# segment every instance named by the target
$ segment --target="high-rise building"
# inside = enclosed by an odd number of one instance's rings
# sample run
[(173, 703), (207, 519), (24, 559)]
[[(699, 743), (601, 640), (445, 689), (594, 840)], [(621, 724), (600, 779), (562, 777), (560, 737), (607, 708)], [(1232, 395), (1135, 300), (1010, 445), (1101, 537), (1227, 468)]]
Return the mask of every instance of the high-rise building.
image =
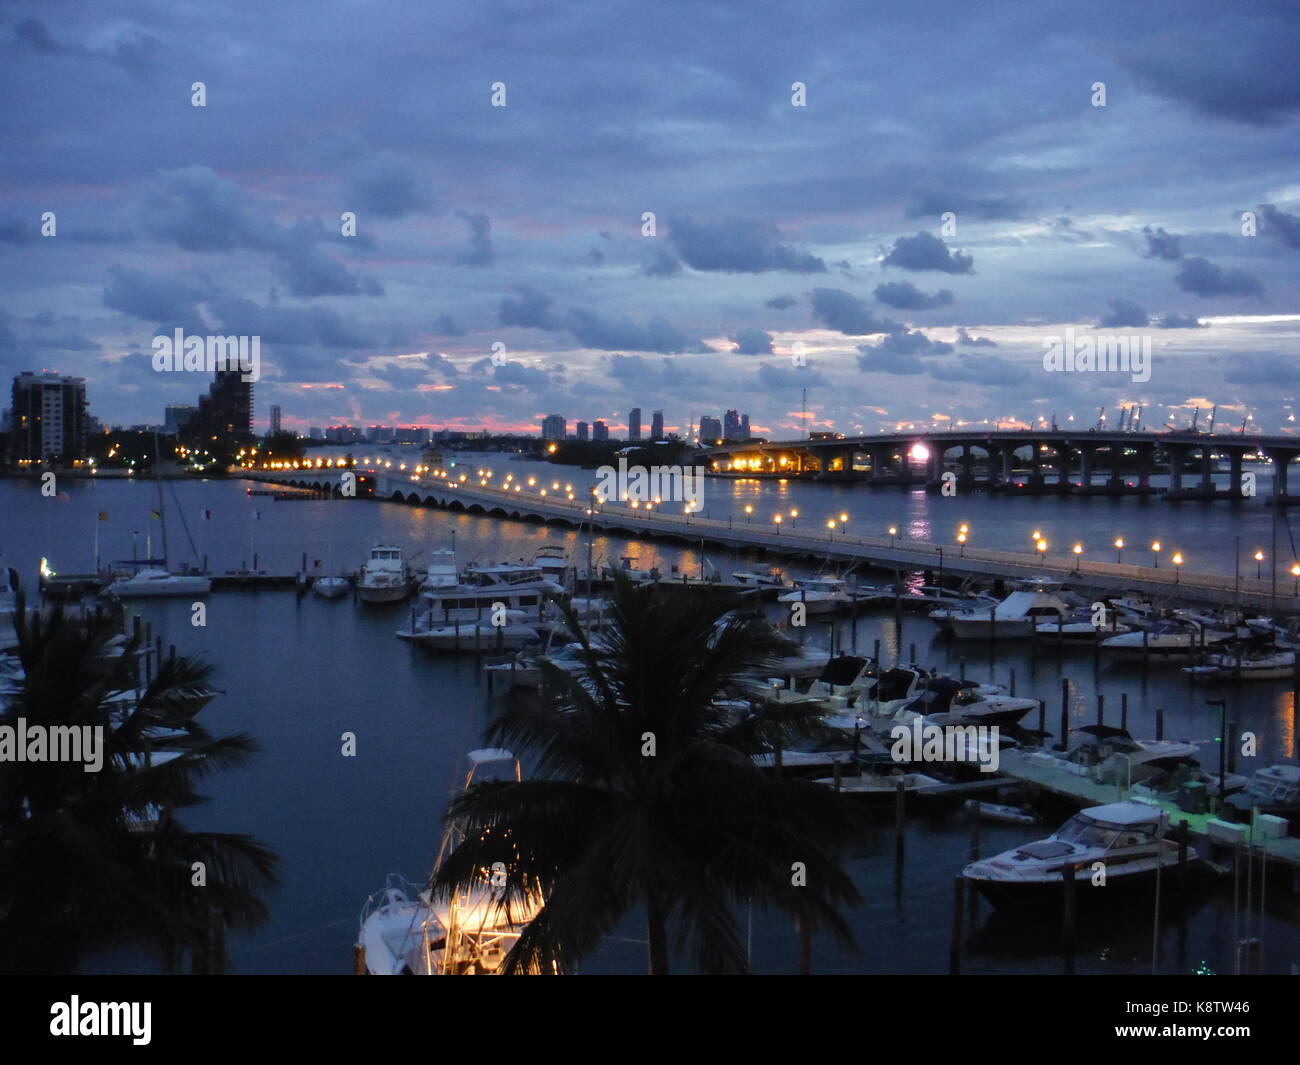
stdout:
[(318, 426), (313, 426), (309, 428), (309, 438), (315, 440), (320, 440), (324, 438), (324, 430)]
[(752, 435), (751, 432), (749, 414), (741, 414), (739, 429), (739, 438), (743, 440), (750, 440)]
[(270, 414), (269, 423), (271, 435), (278, 435), (281, 431), (281, 407), (273, 404), (270, 408)]
[(727, 441), (739, 439), (740, 421), (738, 412), (734, 409), (728, 409), (725, 413), (723, 419), (723, 439)]
[(348, 425), (337, 425), (329, 427), (325, 430), (325, 440), (331, 443), (350, 444), (359, 442), (362, 437), (362, 429)]
[(197, 411), (197, 407), (190, 405), (170, 405), (165, 408), (164, 432), (169, 435), (176, 436), (187, 425)]
[(664, 420), (662, 410), (655, 410), (652, 415), (651, 440), (661, 440), (665, 438), (664, 429)]
[(628, 441), (639, 441), (641, 437), (641, 426), (642, 412), (640, 407), (630, 409), (628, 421)]
[(699, 439), (702, 446), (713, 446), (720, 442), (723, 438), (722, 424), (718, 418), (710, 416), (702, 416), (699, 423)]
[(543, 418), (541, 426), (543, 440), (562, 441), (566, 438), (567, 430), (567, 420), (561, 414), (550, 414)]
[(575, 426), (575, 431), (576, 439), (581, 442), (585, 442), (589, 440), (588, 425), (587, 421), (578, 421)]
[(13, 379), (11, 418), (11, 452), (18, 460), (43, 461), (55, 458), (69, 459), (80, 458), (85, 446), (86, 399), (84, 379), (51, 373), (22, 372)]
[(206, 447), (211, 444), (226, 446), (243, 441), (252, 436), (253, 416), (253, 386), (239, 370), (217, 370), (208, 394), (199, 398), (198, 409), (181, 432), (182, 439), (194, 446)]
[(609, 431), (607, 423), (602, 419), (596, 419), (593, 424), (592, 431), (592, 440), (598, 442), (608, 441), (609, 437)]

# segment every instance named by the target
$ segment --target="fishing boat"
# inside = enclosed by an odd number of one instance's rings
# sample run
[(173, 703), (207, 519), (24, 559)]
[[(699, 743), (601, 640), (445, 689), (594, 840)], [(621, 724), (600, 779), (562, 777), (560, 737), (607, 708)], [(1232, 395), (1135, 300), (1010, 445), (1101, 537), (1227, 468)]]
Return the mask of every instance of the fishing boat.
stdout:
[[(1159, 870), (1178, 866), (1179, 844), (1165, 838), (1169, 816), (1158, 808), (1141, 802), (1120, 802), (1085, 809), (1073, 817), (1052, 835), (967, 865), (961, 875), (997, 908), (1019, 908), (1060, 904), (1067, 871), (1071, 867), (1078, 902), (1103, 901), (1109, 906), (1122, 894), (1151, 887)], [(1104, 863), (1105, 891), (1096, 891), (1092, 887), (1096, 863)]]
[(377, 604), (400, 602), (410, 594), (410, 579), (401, 548), (392, 545), (376, 544), (371, 550), (367, 562), (362, 566), (357, 585), (358, 596), (363, 602)]
[(945, 612), (940, 618), (930, 617), (942, 623), (956, 639), (1020, 638), (1033, 635), (1038, 624), (1046, 619), (1054, 621), (1073, 612), (1071, 606), (1056, 593), (1044, 591), (1013, 591), (1002, 601), (991, 607), (983, 607), (951, 613)]
[[(481, 883), (471, 889), (436, 899), (429, 888), (420, 889), (391, 874), (384, 889), (369, 898), (363, 908), (356, 948), (357, 970), (372, 975), (489, 975), (499, 973), (509, 950), (545, 903), (540, 887), (534, 883), (524, 883), (522, 898), (510, 896), (505, 882), (510, 870), (485, 870)], [(468, 752), (468, 769), (461, 791), (467, 791), (488, 766), (509, 765), (517, 782), (522, 777), (519, 762), (509, 750), (488, 748)], [(444, 860), (464, 838), (448, 826), (428, 884), (432, 884)]]

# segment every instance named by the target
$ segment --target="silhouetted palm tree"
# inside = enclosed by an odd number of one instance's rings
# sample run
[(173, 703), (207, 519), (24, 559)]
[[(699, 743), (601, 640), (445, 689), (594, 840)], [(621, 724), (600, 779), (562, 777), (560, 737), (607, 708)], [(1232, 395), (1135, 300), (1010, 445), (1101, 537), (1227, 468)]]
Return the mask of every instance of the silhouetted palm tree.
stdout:
[(278, 859), (267, 847), (248, 835), (191, 831), (178, 818), (180, 811), (204, 801), (196, 789), (204, 775), (241, 766), (257, 747), (247, 734), (212, 737), (197, 720), (210, 667), (182, 657), (161, 661), (151, 682), (137, 688), (137, 640), (115, 646), (116, 629), (103, 612), (73, 618), (61, 609), (27, 615), (20, 597), (14, 619), (23, 678), (0, 715), (0, 724), (103, 727), (104, 764), (100, 772), (86, 772), (81, 762), (0, 762), (0, 968), (12, 972), (72, 972), (89, 953), (120, 945), (156, 948), (170, 967), (188, 950), (198, 971), (223, 967), (225, 928), (253, 928), (268, 917), (262, 892), (275, 882)]
[(447, 817), (466, 837), (435, 875), (438, 891), (471, 888), (502, 854), (498, 827), (509, 831), (509, 890), (521, 901), (528, 882), (546, 885), (546, 903), (512, 950), (505, 971), (570, 970), (635, 906), (646, 912), (650, 973), (667, 974), (671, 949), (688, 950), (703, 972), (745, 972), (748, 954), (734, 912), (746, 904), (785, 911), (804, 929), (822, 928), (850, 946), (853, 938), (839, 908), (861, 900), (840, 862), (854, 819), (843, 797), (825, 788), (762, 771), (749, 755), (774, 733), (803, 728), (794, 712), (757, 721), (715, 701), (741, 676), (769, 663), (779, 645), (769, 626), (754, 616), (729, 613), (727, 603), (686, 589), (638, 588), (622, 578), (615, 585), (609, 628), (594, 647), (570, 614), (569, 632), (584, 645), (585, 670), (575, 677), (552, 668), (549, 678), (560, 700), (511, 706), (487, 730), (488, 741), (532, 756), (529, 780), (478, 784), (453, 802)]

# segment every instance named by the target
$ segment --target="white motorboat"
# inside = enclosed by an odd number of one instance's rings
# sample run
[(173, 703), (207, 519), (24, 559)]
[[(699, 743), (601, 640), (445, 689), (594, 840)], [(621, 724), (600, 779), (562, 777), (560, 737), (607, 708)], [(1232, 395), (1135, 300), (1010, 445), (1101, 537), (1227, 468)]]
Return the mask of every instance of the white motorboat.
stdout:
[(929, 679), (923, 691), (894, 714), (894, 720), (900, 723), (911, 723), (915, 718), (932, 719), (942, 715), (942, 724), (966, 724), (995, 725), (1014, 724), (1039, 705), (1037, 700), (1010, 696), (1002, 693), (999, 686), (987, 687), (949, 677), (937, 676)]
[(947, 614), (943, 619), (954, 637), (958, 639), (1020, 638), (1033, 635), (1036, 627), (1043, 620), (1067, 616), (1073, 612), (1068, 603), (1054, 592), (1038, 591), (1013, 591), (1004, 600), (992, 607), (966, 610), (955, 614)]
[(1137, 630), (1104, 639), (1101, 644), (1102, 650), (1119, 655), (1139, 657), (1145, 655), (1160, 661), (1181, 661), (1194, 658), (1204, 648), (1217, 645), (1233, 639), (1235, 633), (1210, 628), (1192, 619), (1171, 618), (1154, 622), (1150, 628)]
[(401, 548), (396, 546), (379, 544), (371, 549), (369, 558), (361, 569), (357, 585), (357, 595), (363, 602), (376, 604), (400, 602), (410, 594), (410, 579)]
[(415, 628), (445, 627), (458, 622), (475, 621), (488, 617), (497, 604), (503, 604), (507, 610), (522, 611), (535, 618), (542, 617), (542, 605), (547, 599), (563, 594), (563, 587), (536, 566), (519, 563), (468, 566), (458, 584), (423, 592)]
[(746, 587), (766, 590), (775, 589), (784, 589), (788, 587), (783, 572), (778, 568), (771, 566), (756, 566), (752, 569), (747, 571), (736, 571), (731, 574), (733, 580)]
[(1001, 804), (970, 800), (967, 807), (974, 808), (982, 819), (1003, 823), (1012, 824), (1031, 825), (1039, 823), (1037, 815), (1030, 808), (1022, 808)]
[[(509, 898), (501, 872), (486, 871), (481, 884), (446, 898), (435, 899), (429, 890), (420, 890), (390, 874), (385, 889), (368, 899), (362, 913), (357, 945), (358, 968), (372, 975), (491, 975), (499, 972), (509, 950), (544, 904), (543, 894), (536, 884), (526, 884), (522, 900)], [(508, 749), (490, 748), (468, 752), (468, 767), (463, 790), (468, 790), (486, 766), (508, 764), (517, 782), (521, 776), (519, 762)], [(430, 884), (447, 854), (462, 840), (450, 827), (444, 835)]]
[(826, 577), (796, 580), (794, 590), (778, 596), (778, 602), (784, 605), (804, 604), (807, 615), (817, 615), (835, 612), (851, 603), (852, 599), (845, 581), (840, 578)]
[(657, 568), (646, 569), (638, 566), (639, 560), (631, 556), (624, 556), (620, 558), (620, 564), (617, 568), (606, 566), (602, 568), (602, 575), (604, 579), (613, 579), (616, 572), (636, 582), (657, 580), (660, 575)]
[(1158, 772), (1169, 772), (1179, 764), (1195, 762), (1198, 749), (1196, 745), (1185, 741), (1161, 740), (1136, 740), (1124, 729), (1112, 726), (1095, 724), (1081, 727), (1074, 731), (1084, 734), (1066, 752), (1040, 751), (1029, 756), (1035, 760), (1078, 775), (1092, 778), (1102, 783), (1116, 784), (1137, 783)]
[(1110, 611), (1106, 624), (1099, 626), (1094, 625), (1091, 611), (1086, 609), (1067, 616), (1059, 615), (1054, 619), (1044, 619), (1035, 625), (1034, 636), (1041, 640), (1073, 644), (1091, 645), (1111, 636), (1121, 635), (1133, 631), (1132, 626), (1119, 622), (1115, 612)]
[[(843, 774), (837, 789), (843, 793), (867, 800), (889, 800), (897, 795), (899, 781), (903, 783), (903, 792), (908, 795), (921, 795), (945, 786), (943, 781), (918, 772), (892, 772), (863, 768), (859, 775)], [(836, 787), (835, 777), (817, 778), (814, 783), (832, 788)]]
[(495, 625), (489, 620), (466, 622), (431, 629), (399, 630), (397, 636), (437, 651), (457, 653), (492, 653), (502, 651), (517, 651), (540, 640), (535, 626), (520, 623), (519, 612), (507, 612), (506, 624)]
[(1289, 679), (1295, 674), (1295, 650), (1275, 650), (1271, 652), (1227, 651), (1207, 655), (1203, 663), (1182, 668), (1182, 672), (1188, 674), (1195, 680), (1231, 680), (1235, 681)]
[(1255, 809), (1262, 814), (1282, 817), (1294, 820), (1300, 819), (1300, 765), (1290, 764), (1279, 764), (1255, 771), (1243, 789), (1225, 800), (1225, 814), (1237, 820), (1248, 820)]
[[(1083, 809), (1049, 837), (967, 865), (961, 875), (996, 907), (1024, 907), (1059, 903), (1068, 867), (1072, 866), (1077, 902), (1103, 901), (1109, 905), (1126, 889), (1148, 888), (1159, 870), (1177, 866), (1180, 845), (1165, 838), (1169, 816), (1157, 807), (1139, 802), (1121, 802)], [(1092, 889), (1097, 863), (1105, 870), (1105, 891)]]
[(532, 560), (532, 565), (540, 570), (544, 575), (564, 587), (570, 568), (570, 563), (564, 547), (558, 544), (546, 544), (538, 548)]
[(158, 568), (143, 568), (128, 577), (120, 578), (112, 582), (105, 591), (108, 596), (119, 598), (139, 598), (181, 596), (202, 596), (210, 593), (212, 581), (207, 575), (174, 573)]
[(937, 624), (942, 631), (951, 631), (949, 625), (951, 618), (975, 610), (986, 611), (996, 606), (1001, 600), (984, 593), (970, 593), (946, 589), (940, 586), (923, 585), (913, 593), (903, 597), (903, 605), (913, 606), (925, 611), (928, 618)]
[(447, 549), (438, 549), (429, 552), (429, 561), (419, 588), (420, 593), (426, 595), (440, 593), (447, 590), (456, 588), (460, 582), (454, 551)]
[(350, 590), (350, 585), (347, 579), (343, 577), (327, 577), (317, 577), (312, 585), (313, 593), (325, 599), (336, 599), (347, 595)]

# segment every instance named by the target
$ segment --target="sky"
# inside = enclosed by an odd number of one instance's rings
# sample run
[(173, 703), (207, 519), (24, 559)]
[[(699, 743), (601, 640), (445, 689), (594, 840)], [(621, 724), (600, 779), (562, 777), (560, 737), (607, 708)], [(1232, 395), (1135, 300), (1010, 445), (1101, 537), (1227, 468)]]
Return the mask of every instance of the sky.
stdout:
[[(154, 370), (152, 339), (175, 333), (260, 337), (257, 428), (278, 403), (287, 429), (346, 423), (538, 432), (542, 415), (606, 420), (616, 436), (635, 405), (684, 432), (694, 419), (737, 407), (769, 438), (972, 424), (1090, 423), (1139, 403), (1146, 428), (1188, 425), (1195, 409), (1218, 405), (1218, 425), (1290, 433), (1300, 392), (1300, 6), (1293, 3), (989, 3), (481, 2), (467, 5), (327, 0), (238, 3), (10, 1), (0, 15), (0, 375), (43, 369), (86, 377), (90, 410), (106, 424), (161, 423), (165, 405), (194, 402), (209, 376)], [(1070, 328), (1075, 342), (1125, 336), (1152, 351), (1147, 373), (1047, 369), (1044, 352)]]

